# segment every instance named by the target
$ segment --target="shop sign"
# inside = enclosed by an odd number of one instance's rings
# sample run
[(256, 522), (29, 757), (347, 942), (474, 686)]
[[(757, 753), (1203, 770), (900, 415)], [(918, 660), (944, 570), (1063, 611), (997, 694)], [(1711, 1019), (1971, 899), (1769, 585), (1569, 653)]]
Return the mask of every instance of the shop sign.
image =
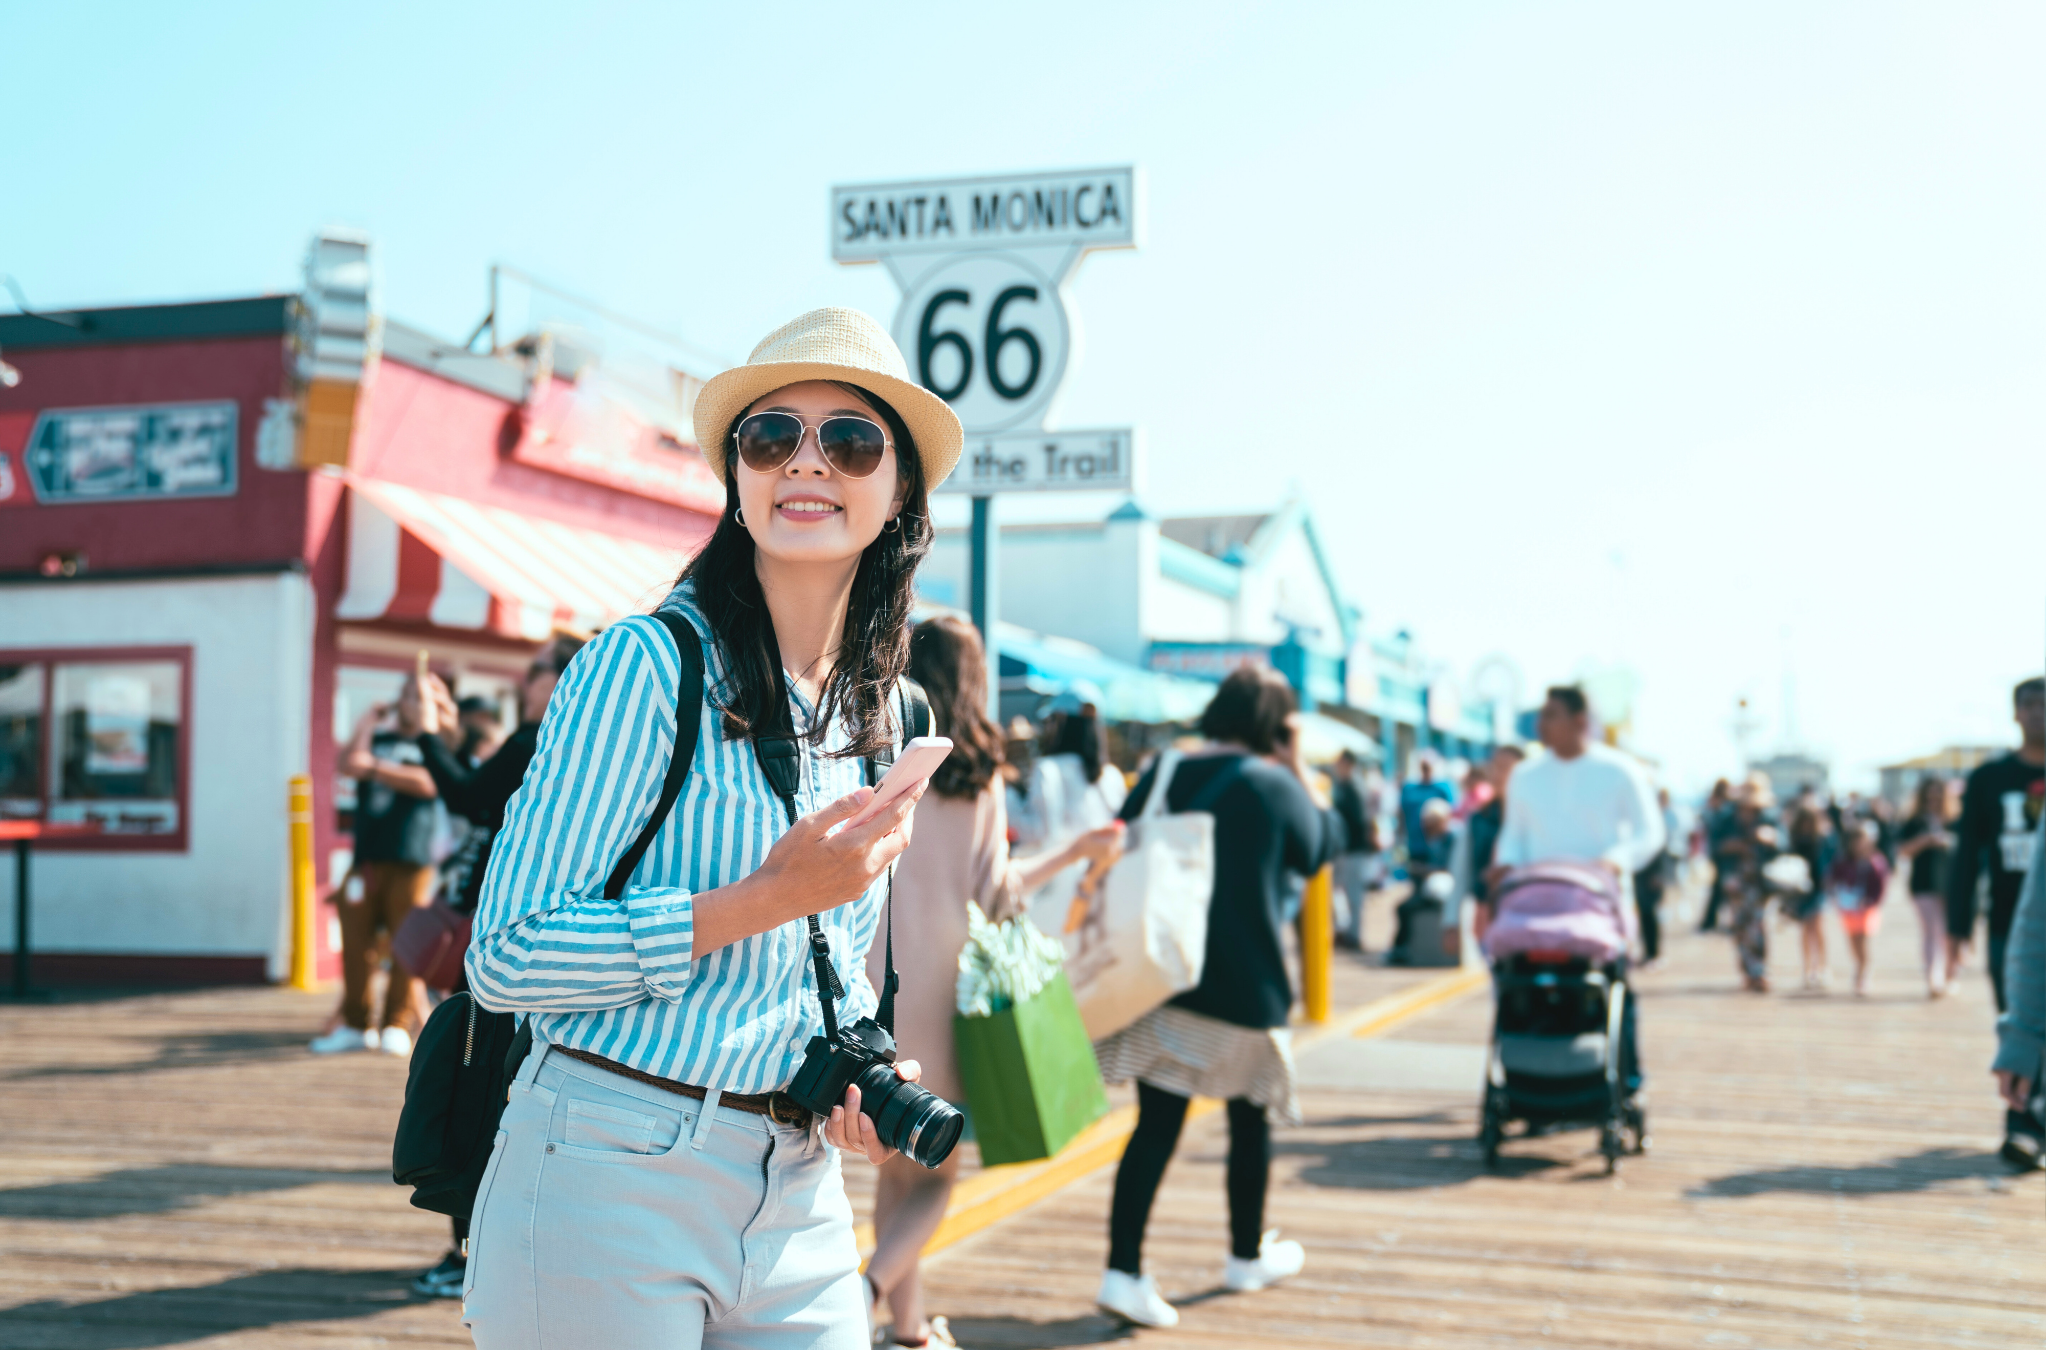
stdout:
[(1108, 490), (1130, 492), (1132, 484), (1133, 432), (1127, 429), (974, 436), (967, 438), (958, 466), (937, 491), (975, 496), (1017, 491)]
[(49, 410), (39, 414), (22, 458), (38, 501), (51, 504), (233, 495), (236, 489), (237, 404), (231, 401), (142, 406)]
[(1155, 672), (1220, 682), (1241, 666), (1263, 668), (1272, 666), (1272, 648), (1254, 644), (1154, 642), (1148, 649), (1146, 667)]

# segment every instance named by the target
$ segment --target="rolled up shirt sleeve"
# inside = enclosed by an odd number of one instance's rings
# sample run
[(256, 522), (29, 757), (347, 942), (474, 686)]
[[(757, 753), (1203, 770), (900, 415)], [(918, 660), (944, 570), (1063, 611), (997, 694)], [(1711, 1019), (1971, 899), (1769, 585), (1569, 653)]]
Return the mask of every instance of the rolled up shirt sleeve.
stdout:
[(550, 703), (532, 762), (510, 804), (486, 874), (465, 967), (471, 988), (482, 1006), (501, 1011), (593, 1011), (629, 1005), (651, 997), (675, 1002), (688, 982), (693, 952), (693, 896), (680, 886), (647, 885), (645, 859), (619, 899), (602, 895), (610, 872), (642, 830), (658, 801), (675, 735), (679, 665), (673, 642), (657, 621), (643, 617), (617, 623), (576, 655)]

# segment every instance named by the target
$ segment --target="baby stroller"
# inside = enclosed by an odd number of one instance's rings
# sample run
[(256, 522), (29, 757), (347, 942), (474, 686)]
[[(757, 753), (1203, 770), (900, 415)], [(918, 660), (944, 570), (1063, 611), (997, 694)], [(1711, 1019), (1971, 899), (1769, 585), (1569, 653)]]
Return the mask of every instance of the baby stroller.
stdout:
[(1484, 938), (1496, 988), (1496, 1017), (1490, 1044), (1479, 1139), (1488, 1166), (1495, 1165), (1507, 1127), (1520, 1122), (1523, 1138), (1574, 1127), (1596, 1127), (1609, 1175), (1624, 1153), (1642, 1153), (1647, 1147), (1647, 1114), (1633, 1096), (1637, 1070), (1626, 961), (1634, 923), (1614, 875), (1603, 868), (1567, 863), (1533, 865), (1508, 874), (1498, 892), (1497, 915)]

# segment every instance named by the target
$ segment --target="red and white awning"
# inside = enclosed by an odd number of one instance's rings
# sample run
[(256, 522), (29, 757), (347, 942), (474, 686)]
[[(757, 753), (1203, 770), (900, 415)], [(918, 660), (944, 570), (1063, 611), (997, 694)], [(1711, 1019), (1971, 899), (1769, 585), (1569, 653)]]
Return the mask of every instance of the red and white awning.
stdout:
[(556, 626), (589, 631), (629, 613), (648, 611), (671, 588), (688, 555), (682, 547), (665, 548), (402, 485), (352, 475), (346, 585), (336, 616), (343, 620), (393, 619), (531, 640), (544, 640)]

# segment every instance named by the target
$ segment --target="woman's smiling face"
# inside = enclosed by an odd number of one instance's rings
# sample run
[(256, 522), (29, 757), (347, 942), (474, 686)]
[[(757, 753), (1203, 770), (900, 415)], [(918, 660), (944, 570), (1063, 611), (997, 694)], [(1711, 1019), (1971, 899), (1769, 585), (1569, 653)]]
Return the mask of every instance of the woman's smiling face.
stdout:
[(904, 494), (893, 437), (874, 473), (862, 478), (848, 478), (833, 467), (821, 451), (816, 430), (821, 419), (841, 415), (865, 418), (886, 429), (884, 418), (863, 398), (831, 382), (810, 381), (782, 387), (751, 404), (741, 416), (770, 411), (794, 414), (807, 424), (795, 455), (779, 469), (763, 472), (748, 468), (735, 454), (729, 462), (737, 480), (743, 522), (761, 555), (785, 563), (843, 562), (857, 558), (902, 508)]

